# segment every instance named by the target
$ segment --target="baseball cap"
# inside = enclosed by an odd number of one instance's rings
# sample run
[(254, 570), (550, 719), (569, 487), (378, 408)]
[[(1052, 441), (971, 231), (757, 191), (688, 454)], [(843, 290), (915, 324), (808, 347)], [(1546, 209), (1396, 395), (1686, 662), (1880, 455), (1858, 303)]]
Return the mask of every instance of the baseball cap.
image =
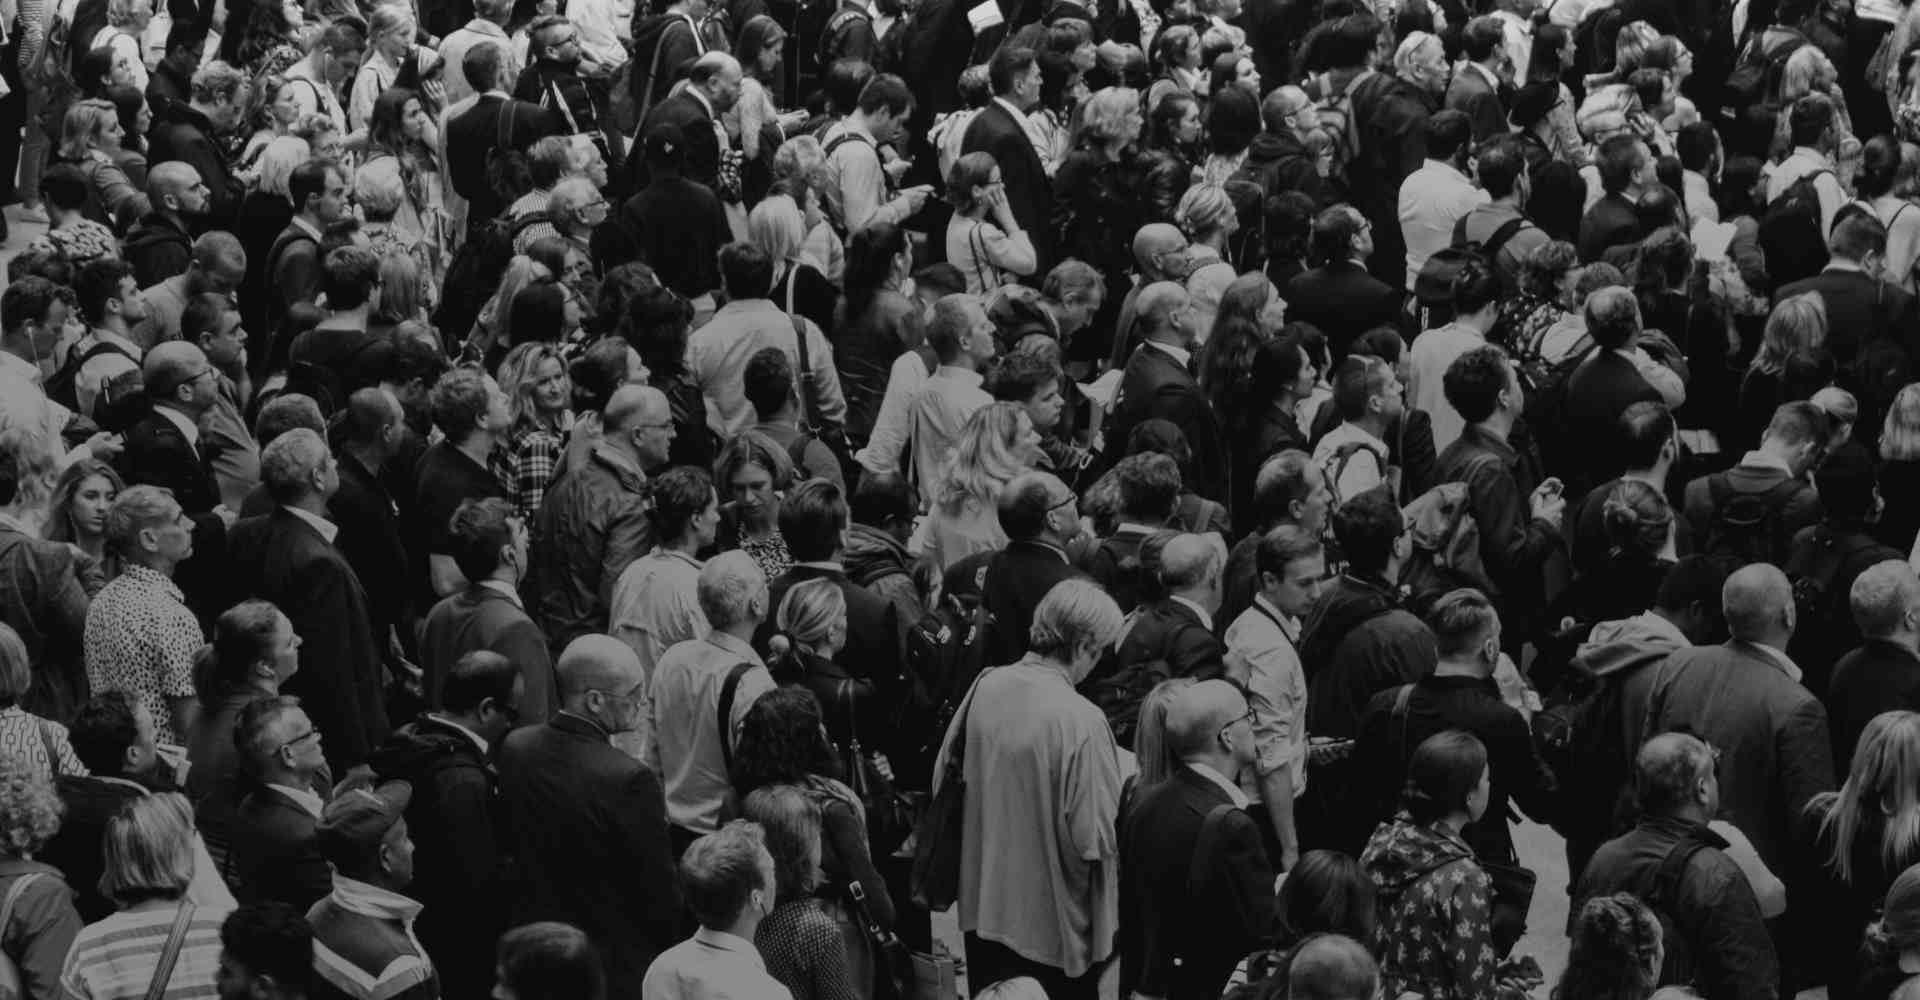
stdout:
[(316, 846), (324, 858), (336, 864), (366, 857), (378, 849), (394, 826), (401, 821), (411, 798), (411, 785), (405, 781), (389, 781), (376, 784), (369, 780), (364, 784), (345, 784), (324, 807), (316, 828)]

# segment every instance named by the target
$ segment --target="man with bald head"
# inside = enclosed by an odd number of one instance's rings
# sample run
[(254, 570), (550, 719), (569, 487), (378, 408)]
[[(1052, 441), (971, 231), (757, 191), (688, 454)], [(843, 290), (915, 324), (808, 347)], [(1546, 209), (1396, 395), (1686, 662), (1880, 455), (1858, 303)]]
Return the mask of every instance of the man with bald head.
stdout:
[(1150, 223), (1138, 229), (1131, 243), (1131, 252), (1139, 276), (1121, 301), (1109, 361), (1111, 367), (1118, 368), (1124, 365), (1132, 350), (1140, 341), (1139, 318), (1139, 298), (1144, 289), (1158, 282), (1171, 282), (1183, 285), (1193, 267), (1186, 235), (1177, 227), (1167, 223)]
[[(1216, 635), (1214, 617), (1219, 607), (1226, 552), (1216, 535), (1178, 534), (1167, 537), (1158, 555), (1159, 577), (1166, 596), (1139, 605), (1129, 619), (1130, 627), (1118, 644), (1113, 659), (1117, 669), (1107, 677), (1094, 676), (1085, 683), (1098, 693), (1089, 696), (1115, 719), (1117, 707), (1123, 708), (1114, 734), (1122, 746), (1133, 747), (1133, 715), (1139, 700), (1153, 683), (1168, 677), (1220, 678), (1225, 675), (1225, 648)], [(1142, 546), (1141, 562), (1152, 564), (1151, 546), (1157, 538)]]
[(1071, 563), (1068, 548), (1082, 532), (1077, 495), (1054, 474), (1034, 470), (1015, 477), (1001, 491), (998, 503), (999, 520), (1010, 541), (1002, 551), (987, 557), (987, 570), (981, 590), (992, 619), (988, 637), (987, 662), (999, 664), (1014, 662), (1026, 653), (1034, 610), (1057, 582), (1087, 575)]
[(583, 634), (607, 631), (612, 588), (629, 563), (646, 554), (650, 545), (646, 511), (647, 472), (664, 466), (676, 431), (668, 398), (655, 387), (627, 385), (616, 390), (602, 414), (602, 433), (582, 461), (564, 464), (533, 518), (534, 560), (528, 594), (537, 596), (536, 615), (556, 651)]
[(1236, 963), (1270, 934), (1276, 918), (1274, 872), (1238, 781), (1253, 770), (1257, 751), (1252, 711), (1239, 689), (1225, 680), (1206, 680), (1176, 694), (1166, 713), (1167, 740), (1180, 762), (1168, 779), (1142, 791), (1121, 821), (1120, 926), (1116, 946), (1121, 958), (1120, 991), (1176, 1000), (1209, 1000), (1219, 995)]
[(155, 163), (148, 169), (146, 191), (152, 209), (127, 233), (124, 256), (133, 269), (137, 281), (143, 289), (185, 271), (190, 259), (192, 243), (191, 220), (204, 216), (208, 208), (210, 191), (195, 168), (184, 162), (175, 160)]
[(651, 107), (637, 133), (645, 136), (664, 123), (678, 126), (687, 142), (682, 176), (718, 191), (720, 149), (726, 143), (720, 122), (723, 114), (732, 108), (740, 94), (743, 77), (742, 66), (732, 56), (720, 51), (711, 51), (696, 59), (687, 73), (686, 86)]
[(604, 634), (585, 634), (568, 644), (554, 665), (561, 710), (551, 721), (512, 730), (501, 742), (496, 753), (500, 801), (508, 834), (505, 849), (519, 867), (518, 892), (509, 901), (509, 927), (540, 921), (559, 921), (581, 928), (596, 942), (605, 971), (608, 996), (638, 997), (648, 964), (679, 938), (680, 900), (661, 783), (653, 770), (611, 744), (612, 737), (633, 731), (646, 707), (645, 674), (637, 656), (626, 644)]
[(1856, 576), (1849, 594), (1850, 611), (1864, 638), (1862, 645), (1843, 656), (1835, 666), (1825, 699), (1833, 737), (1836, 774), (1848, 774), (1860, 734), (1875, 715), (1888, 711), (1920, 709), (1920, 577), (1905, 559), (1878, 562)]
[(1783, 870), (1792, 848), (1795, 826), (1812, 796), (1836, 788), (1826, 709), (1801, 683), (1801, 670), (1785, 652), (1797, 622), (1792, 588), (1785, 574), (1771, 564), (1757, 563), (1742, 568), (1729, 576), (1722, 590), (1722, 608), (1731, 638), (1724, 645), (1680, 648), (1669, 656), (1654, 679), (1643, 731), (1655, 733), (1680, 729), (1694, 733), (1721, 751), (1722, 815), (1750, 837), (1763, 862), (1776, 871)]
[(335, 542), (341, 529), (328, 516), (328, 502), (340, 486), (339, 466), (319, 433), (303, 428), (284, 433), (262, 449), (261, 479), (276, 508), (270, 513), (242, 520), (232, 528), (232, 578), (240, 593), (272, 602), (288, 616), (301, 640), (298, 672), (282, 685), (282, 692), (299, 696), (317, 728), (327, 734), (327, 759), (336, 775), (344, 774), (388, 735), (381, 642), (375, 634), (365, 588)]
[(1195, 380), (1191, 302), (1184, 287), (1170, 280), (1147, 284), (1138, 295), (1138, 327), (1143, 340), (1127, 360), (1107, 432), (1107, 461), (1112, 464), (1124, 456), (1131, 431), (1147, 419), (1165, 419), (1176, 425), (1185, 436), (1192, 454), (1192, 482), (1185, 484), (1206, 499), (1222, 499), (1227, 496), (1226, 465), (1220, 422)]
[[(194, 241), (178, 269), (154, 283), (142, 286), (141, 295), (148, 307), (148, 316), (133, 330), (133, 339), (145, 346), (182, 338), (181, 326), (186, 305), (193, 295), (205, 292), (231, 298), (246, 278), (248, 259), (242, 244), (232, 233), (215, 230), (203, 234)], [(267, 347), (264, 334), (253, 347), (263, 353)], [(161, 166), (185, 166), (176, 162)]]

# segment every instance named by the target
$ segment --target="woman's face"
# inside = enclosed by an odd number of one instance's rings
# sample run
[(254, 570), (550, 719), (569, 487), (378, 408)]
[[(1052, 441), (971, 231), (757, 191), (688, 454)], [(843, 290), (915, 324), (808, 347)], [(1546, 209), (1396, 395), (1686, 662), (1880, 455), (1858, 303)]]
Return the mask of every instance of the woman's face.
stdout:
[(848, 627), (845, 613), (843, 613), (828, 625), (822, 644), (821, 654), (829, 659), (833, 658), (846, 647)]
[(278, 621), (269, 663), (277, 683), (283, 683), (298, 671), (298, 651), (302, 644), (302, 640), (287, 617), (281, 614)]
[(143, 136), (151, 131), (152, 115), (150, 106), (144, 99), (136, 114), (135, 127)]
[(1098, 49), (1090, 39), (1081, 43), (1072, 53), (1070, 57), (1072, 65), (1077, 71), (1084, 73), (1094, 68), (1097, 63)]
[(1243, 59), (1238, 62), (1234, 83), (1257, 98), (1261, 96), (1261, 77), (1253, 62), (1248, 59)]
[(104, 150), (117, 150), (122, 148), (125, 132), (116, 114), (107, 118), (104, 124), (97, 134), (96, 146)]
[(1174, 129), (1174, 140), (1181, 144), (1190, 144), (1199, 141), (1201, 130), (1201, 116), (1197, 104), (1187, 104)]
[(1144, 126), (1144, 118), (1135, 107), (1124, 114), (1120, 122), (1118, 138), (1122, 140), (1123, 145), (1131, 144), (1137, 142)]
[(1303, 398), (1309, 396), (1316, 385), (1319, 377), (1319, 372), (1310, 355), (1302, 347), (1301, 352), (1301, 366), (1294, 389), (1296, 397)]
[(304, 13), (302, 5), (296, 0), (285, 0), (282, 4), (282, 11), (283, 15), (290, 26), (300, 26), (304, 20)]
[(776, 32), (768, 37), (757, 59), (758, 73), (764, 77), (770, 77), (780, 65), (785, 38), (783, 34)]
[(424, 136), (427, 124), (427, 117), (421, 102), (416, 99), (410, 99), (404, 104), (401, 116), (402, 134), (409, 140), (419, 141)]
[(109, 83), (115, 86), (132, 86), (135, 78), (132, 63), (132, 57), (123, 52), (116, 49), (109, 75)]
[(414, 27), (409, 24), (397, 28), (379, 37), (377, 44), (379, 52), (390, 61), (397, 62), (404, 57), (412, 46), (414, 35)]
[(764, 527), (773, 523), (777, 517), (778, 499), (774, 492), (772, 474), (758, 463), (745, 463), (726, 484), (737, 513), (743, 522), (758, 527)]
[(283, 83), (276, 92), (269, 106), (269, 114), (274, 123), (281, 126), (291, 125), (298, 116), (300, 108), (292, 85)]
[(805, 204), (803, 208), (803, 220), (809, 232), (825, 222), (824, 210), (821, 193), (817, 188), (809, 187), (806, 192)]
[(81, 481), (74, 493), (70, 508), (70, 516), (77, 535), (87, 538), (97, 537), (103, 533), (106, 515), (118, 493), (104, 476), (92, 475)]
[(1694, 70), (1694, 59), (1690, 50), (1684, 46), (1680, 46), (1677, 51), (1672, 74), (1676, 84), (1688, 78)]
[(570, 389), (567, 376), (558, 358), (549, 356), (537, 366), (533, 376), (532, 399), (538, 411), (545, 414), (559, 413), (566, 409)]
[(636, 350), (629, 348), (627, 355), (627, 384), (634, 385), (648, 385), (650, 377), (650, 372)]

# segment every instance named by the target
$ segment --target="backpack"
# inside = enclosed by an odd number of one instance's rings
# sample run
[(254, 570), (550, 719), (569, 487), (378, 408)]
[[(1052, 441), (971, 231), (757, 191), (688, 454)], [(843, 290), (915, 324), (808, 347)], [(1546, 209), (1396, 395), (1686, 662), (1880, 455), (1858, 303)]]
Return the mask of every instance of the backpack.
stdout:
[[(640, 58), (629, 59), (613, 89), (610, 110), (615, 128), (624, 133), (634, 132), (645, 119), (653, 104), (655, 87), (660, 71), (660, 57), (666, 32), (670, 27), (663, 30), (647, 60), (647, 68), (644, 76), (634, 78), (634, 67), (640, 62)], [(703, 53), (707, 50), (706, 40), (700, 29), (689, 16), (681, 15), (680, 20), (692, 33), (697, 50)], [(636, 9), (635, 24), (645, 15), (646, 7)]]
[(868, 11), (843, 6), (834, 12), (827, 22), (819, 40), (817, 54), (820, 67), (827, 67), (839, 58), (839, 54), (844, 48), (845, 36), (850, 25), (859, 20), (871, 24), (872, 16)]
[[(144, 382), (139, 365), (141, 359), (120, 346), (101, 340), (83, 352), (70, 351), (66, 361), (46, 380), (44, 388), (48, 398), (74, 412), (90, 419), (103, 430), (119, 432), (131, 427), (144, 412)], [(110, 354), (117, 354), (133, 362), (133, 367), (103, 382), (91, 412), (82, 412), (77, 396), (77, 383), (84, 366), (94, 359)]]
[[(1171, 665), (1165, 659), (1155, 658), (1117, 666), (1109, 671), (1095, 671), (1102, 675), (1084, 682), (1080, 688), (1081, 693), (1103, 711), (1118, 747), (1132, 751), (1138, 727), (1140, 706), (1155, 686), (1173, 676)], [(1114, 659), (1110, 653), (1106, 658), (1111, 664)]]
[(1736, 59), (1734, 67), (1723, 85), (1722, 118), (1731, 124), (1745, 118), (1749, 110), (1776, 101), (1780, 90), (1780, 81), (1787, 61), (1795, 52), (1810, 43), (1798, 32), (1770, 53), (1763, 51), (1763, 40), (1767, 29), (1763, 28), (1752, 32)]
[(1643, 878), (1632, 890), (1655, 914), (1661, 924), (1665, 958), (1661, 973), (1661, 980), (1684, 985), (1694, 981), (1696, 972), (1686, 935), (1682, 933), (1673, 915), (1678, 902), (1679, 890), (1686, 871), (1696, 854), (1715, 845), (1699, 836), (1688, 835), (1671, 848), (1653, 872), (1650, 879)]
[(1579, 348), (1556, 363), (1547, 363), (1539, 352), (1539, 342), (1535, 343), (1531, 361), (1518, 364), (1518, 380), (1522, 388), (1523, 400), (1522, 421), (1530, 434), (1548, 474), (1579, 482), (1589, 481), (1581, 466), (1584, 458), (1576, 442), (1570, 441), (1566, 412), (1567, 386), (1571, 376), (1579, 367), (1599, 352), (1600, 347), (1583, 333)]
[(1325, 483), (1332, 497), (1332, 509), (1336, 509), (1351, 498), (1340, 493), (1339, 483), (1351, 462), (1363, 452), (1371, 459), (1382, 483), (1387, 481), (1389, 466), (1388, 457), (1372, 444), (1361, 439), (1340, 444), (1321, 466)]
[(1777, 288), (1818, 273), (1827, 265), (1826, 233), (1815, 180), (1822, 175), (1833, 176), (1833, 170), (1821, 169), (1803, 176), (1792, 183), (1768, 204), (1759, 222), (1758, 240), (1766, 258), (1769, 275)]
[(1530, 224), (1524, 217), (1508, 220), (1491, 233), (1483, 243), (1465, 240), (1465, 215), (1455, 226), (1451, 245), (1430, 255), (1416, 276), (1413, 293), (1407, 305), (1423, 331), (1452, 320), (1454, 286), (1469, 262), (1478, 262), (1491, 271), (1500, 251), (1508, 241)]
[(73, 25), (56, 13), (49, 13), (49, 22), (38, 57), (31, 63), (21, 68), (21, 80), (28, 89), (41, 93), (44, 99), (40, 125), (48, 136), (59, 136), (66, 111), (78, 94), (73, 65), (76, 55), (72, 50)]
[(1332, 167), (1329, 175), (1344, 182), (1349, 166), (1358, 153), (1361, 138), (1359, 120), (1362, 116), (1355, 107), (1355, 99), (1362, 87), (1379, 74), (1370, 68), (1358, 74), (1339, 92), (1332, 91), (1329, 77), (1325, 73), (1310, 82), (1314, 84), (1309, 90), (1320, 129), (1332, 142)]
[(1400, 582), (1408, 594), (1406, 609), (1423, 618), (1434, 600), (1452, 590), (1471, 586), (1491, 595), (1496, 591), (1479, 555), (1480, 533), (1464, 482), (1449, 482), (1433, 487), (1402, 510), (1413, 549), (1402, 570)]
[[(5, 937), (20, 898), (28, 886), (42, 877), (46, 873), (38, 872), (27, 872), (16, 877), (5, 893), (4, 902), (0, 902), (0, 939)], [(15, 1000), (26, 996), (20, 966), (14, 956), (0, 949), (0, 998)]]
[(1806, 482), (1800, 478), (1788, 477), (1761, 491), (1747, 491), (1736, 488), (1726, 471), (1707, 476), (1707, 483), (1712, 511), (1701, 553), (1731, 559), (1733, 568), (1761, 562), (1782, 565), (1790, 542), (1784, 535), (1782, 507)]
[[(980, 594), (948, 594), (943, 594), (936, 606), (908, 629), (905, 645), (907, 693), (897, 713), (895, 732), (900, 733), (908, 760), (902, 766), (923, 773), (931, 769), (953, 717), (975, 680), (987, 665), (987, 648), (994, 619)], [(983, 561), (978, 572), (983, 580), (988, 563)]]
[[(1582, 788), (1597, 794), (1564, 796), (1553, 827), (1563, 833), (1605, 834), (1612, 832), (1620, 793), (1631, 787), (1630, 757), (1622, 743), (1624, 722), (1622, 692), (1628, 677), (1654, 663), (1598, 677), (1578, 665), (1569, 664), (1560, 683), (1550, 691), (1541, 710), (1534, 715), (1531, 729), (1534, 745), (1542, 761), (1551, 768), (1562, 788)], [(1564, 638), (1584, 640), (1593, 627), (1591, 623), (1575, 625)]]
[(497, 288), (514, 254), (513, 245), (518, 236), (530, 226), (549, 220), (545, 211), (535, 211), (514, 220), (504, 213), (470, 234), (454, 253), (448, 265), (441, 298), (432, 320), (439, 329), (456, 333), (473, 329), (483, 306)]

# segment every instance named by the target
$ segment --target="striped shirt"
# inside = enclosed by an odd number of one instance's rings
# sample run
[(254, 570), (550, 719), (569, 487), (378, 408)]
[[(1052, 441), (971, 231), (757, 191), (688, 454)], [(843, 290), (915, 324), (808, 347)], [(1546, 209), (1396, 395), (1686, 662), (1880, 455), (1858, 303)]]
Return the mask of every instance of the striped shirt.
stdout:
[[(156, 973), (158, 963), (178, 911), (173, 906), (118, 912), (79, 931), (60, 976), (64, 1000), (139, 1000), (145, 996)], [(168, 1000), (217, 1000), (216, 978), (221, 950), (220, 929), (230, 907), (196, 906), (163, 999)]]

